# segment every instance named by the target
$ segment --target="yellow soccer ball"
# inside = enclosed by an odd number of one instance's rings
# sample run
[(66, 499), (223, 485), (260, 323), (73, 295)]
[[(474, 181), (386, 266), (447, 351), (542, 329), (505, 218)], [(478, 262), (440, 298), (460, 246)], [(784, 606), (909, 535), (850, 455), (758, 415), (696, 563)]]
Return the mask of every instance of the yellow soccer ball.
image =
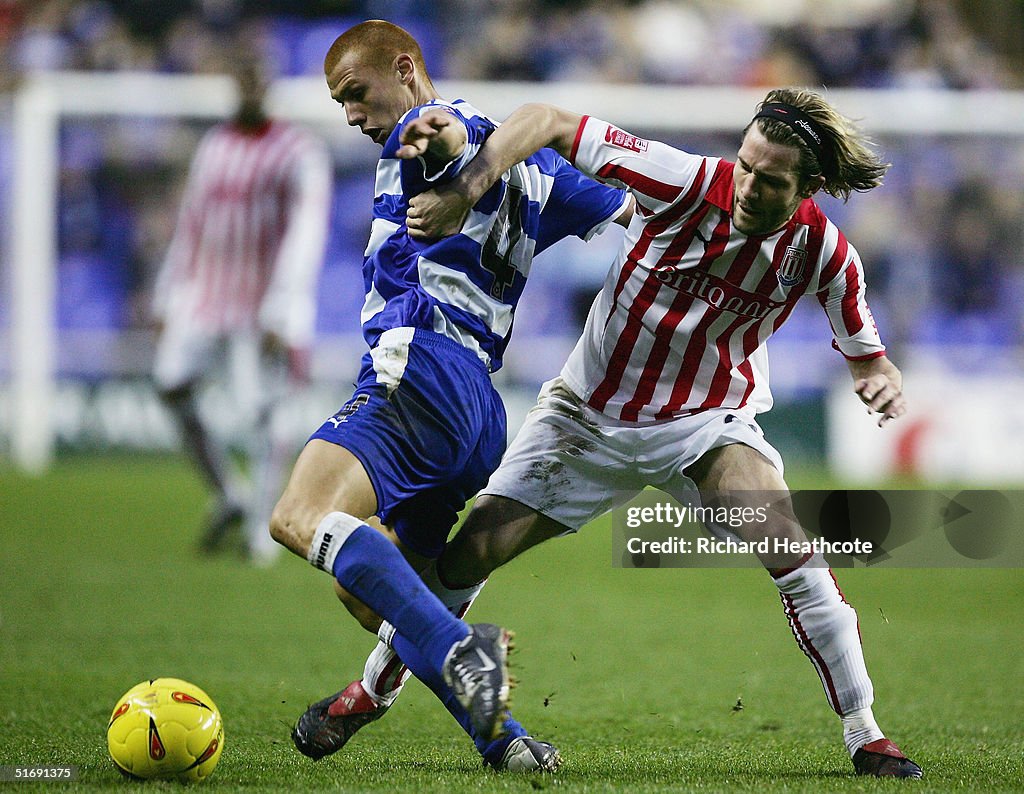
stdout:
[(211, 698), (200, 688), (183, 680), (172, 678), (160, 678), (140, 682), (120, 698), (110, 717), (107, 732), (109, 754), (120, 771), (130, 777), (145, 779), (173, 779), (188, 783), (203, 780), (211, 773), (219, 761), (224, 745), (224, 730), (221, 714)]

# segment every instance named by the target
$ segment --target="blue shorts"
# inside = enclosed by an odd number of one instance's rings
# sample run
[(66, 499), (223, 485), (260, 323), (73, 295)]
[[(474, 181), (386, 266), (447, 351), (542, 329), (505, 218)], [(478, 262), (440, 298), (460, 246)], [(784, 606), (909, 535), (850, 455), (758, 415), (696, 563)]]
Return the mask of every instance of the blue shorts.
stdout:
[(436, 559), (441, 553), (465, 503), (485, 485), (491, 473), (497, 468), (506, 445), (506, 418), (504, 406), (483, 363), (475, 354), (445, 336), (417, 329), (408, 344), (389, 345), (385, 362), (378, 347), (363, 357), (359, 379), (353, 397), (311, 436), (346, 448), (361, 461), (375, 489), (380, 520), (393, 528), (404, 545), (420, 555)]

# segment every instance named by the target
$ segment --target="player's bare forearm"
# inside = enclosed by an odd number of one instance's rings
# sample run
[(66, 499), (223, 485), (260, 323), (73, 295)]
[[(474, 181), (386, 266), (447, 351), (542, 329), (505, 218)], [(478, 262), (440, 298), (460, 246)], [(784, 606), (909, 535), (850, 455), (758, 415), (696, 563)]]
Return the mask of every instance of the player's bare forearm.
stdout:
[(854, 391), (870, 411), (881, 414), (878, 425), (882, 426), (888, 421), (899, 417), (906, 413), (906, 403), (902, 393), (902, 375), (900, 370), (884, 355), (872, 359), (847, 361), (854, 384)]
[(508, 170), (542, 148), (551, 147), (567, 158), (570, 153), (582, 116), (554, 106), (538, 103), (530, 103), (517, 109), (490, 135), (479, 153), (452, 184), (452, 188), (462, 192), (473, 204)]
[(470, 209), (505, 172), (540, 149), (551, 146), (564, 155), (569, 155), (581, 119), (580, 115), (548, 105), (534, 103), (520, 107), (492, 133), (480, 151), (450, 184), (412, 198), (407, 215), (407, 227), (411, 236), (418, 239), (436, 238), (458, 233)]

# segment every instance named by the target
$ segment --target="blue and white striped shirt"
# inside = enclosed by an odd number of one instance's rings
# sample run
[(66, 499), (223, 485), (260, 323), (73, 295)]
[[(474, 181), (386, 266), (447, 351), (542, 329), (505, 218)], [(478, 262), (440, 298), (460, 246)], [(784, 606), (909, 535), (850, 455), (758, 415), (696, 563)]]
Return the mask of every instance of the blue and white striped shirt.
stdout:
[[(525, 286), (534, 255), (570, 234), (587, 240), (614, 220), (628, 201), (624, 192), (601, 185), (583, 176), (554, 151), (545, 148), (514, 167), (474, 205), (460, 233), (430, 242), (415, 241), (407, 234), (406, 219), (409, 198), (452, 180), (478, 151), (497, 124), (465, 102), (436, 100), (407, 112), (387, 139), (377, 168), (371, 236), (364, 254), (363, 272), (366, 296), (361, 316), (364, 337), (372, 349), (384, 332), (394, 328), (426, 329), (445, 336), (473, 351), (493, 371), (498, 370), (512, 330), (514, 310)], [(436, 108), (445, 108), (465, 125), (468, 138), (464, 152), (438, 173), (427, 176), (423, 159), (403, 160), (395, 158), (400, 132), (409, 120)]]

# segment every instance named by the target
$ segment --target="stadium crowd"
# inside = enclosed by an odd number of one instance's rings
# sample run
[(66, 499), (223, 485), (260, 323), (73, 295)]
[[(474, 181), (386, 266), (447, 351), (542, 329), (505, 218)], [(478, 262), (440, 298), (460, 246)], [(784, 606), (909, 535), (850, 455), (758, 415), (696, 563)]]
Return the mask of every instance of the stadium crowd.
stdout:
[[(7, 76), (30, 69), (145, 70), (200, 73), (222, 72), (230, 56), (230, 40), (237, 32), (258, 41), (284, 73), (319, 73), (320, 51), (295, 57), (287, 52), (316, 37), (321, 26), (336, 31), (338, 18), (375, 17), (404, 19), (410, 27), (427, 29), (444, 51), (435, 69), (440, 78), (503, 80), (582, 80), (606, 82), (770, 86), (781, 84), (825, 85), (829, 87), (942, 87), (972, 89), (1019, 87), (1022, 76), (1008, 67), (995, 48), (972, 30), (951, 0), (862, 0), (816, 7), (814, 16), (799, 13), (810, 0), (781, 3), (756, 0), (670, 2), (666, 0), (499, 0), (482, 4), (473, 0), (388, 0), (283, 2), (271, 0), (0, 0), (0, 61)], [(1023, 23), (1024, 10), (996, 6), (1007, 25)], [(992, 3), (976, 3), (974, 16), (983, 16)]]
[[(787, 85), (883, 88), (1017, 89), (1024, 85), (1019, 56), (1022, 11), (1013, 4), (962, 4), (948, 0), (862, 0), (839, 4), (815, 4), (815, 15), (801, 14), (811, 0), (737, 0), (733, 2), (646, 0), (501, 0), (484, 4), (468, 0), (312, 0), (303, 4), (281, 0), (0, 0), (0, 94), (10, 92), (24, 73), (40, 70), (137, 70), (179, 73), (223, 73), (238, 42), (263, 53), (280, 75), (319, 74), (327, 44), (339, 29), (361, 17), (397, 19), (434, 48), (424, 53), (439, 78), (748, 86)], [(1014, 347), (1024, 331), (1024, 271), (1017, 253), (1024, 237), (1024, 160), (1019, 139), (904, 138), (881, 140), (886, 156), (898, 165), (872, 201), (835, 211), (860, 244), (876, 309), (894, 343), (961, 341)], [(142, 326), (150, 288), (173, 225), (176, 191), (152, 186), (179, 181), (202, 127), (184, 122), (139, 122), (73, 121), (62, 128), (60, 253), (62, 324)], [(547, 309), (534, 327), (543, 332), (576, 334), (580, 303), (588, 304), (603, 273), (596, 267), (560, 299), (547, 298)], [(330, 296), (333, 311), (321, 315), (321, 331), (349, 331), (344, 322), (363, 298), (353, 283)], [(353, 239), (332, 237), (325, 278), (331, 279), (332, 262), (357, 263), (366, 228), (349, 224)], [(336, 206), (348, 202), (344, 179), (336, 191)], [(349, 186), (364, 190), (370, 168)], [(84, 301), (77, 287), (103, 296)], [(990, 178), (994, 162), (1006, 178)], [(992, 36), (993, 18), (1006, 35)]]

